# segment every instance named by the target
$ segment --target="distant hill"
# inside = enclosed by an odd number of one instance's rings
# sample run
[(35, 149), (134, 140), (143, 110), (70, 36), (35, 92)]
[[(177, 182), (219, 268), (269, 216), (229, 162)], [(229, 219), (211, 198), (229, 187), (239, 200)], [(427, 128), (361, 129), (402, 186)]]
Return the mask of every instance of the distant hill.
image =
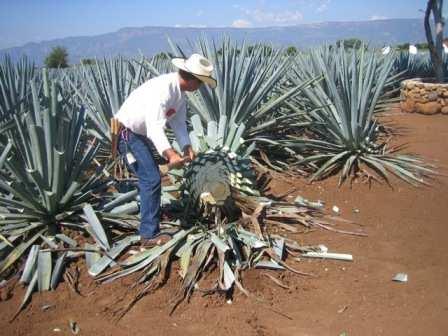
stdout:
[(8, 52), (15, 60), (24, 54), (41, 65), (45, 57), (54, 46), (60, 45), (67, 48), (71, 63), (76, 63), (83, 58), (106, 57), (119, 55), (128, 56), (135, 56), (141, 52), (148, 57), (161, 51), (171, 51), (167, 41), (167, 35), (176, 43), (185, 43), (187, 39), (191, 41), (204, 34), (210, 38), (219, 39), (226, 35), (237, 41), (245, 40), (250, 43), (259, 42), (271, 43), (276, 46), (295, 46), (299, 48), (306, 48), (326, 43), (333, 43), (339, 39), (352, 38), (358, 38), (369, 42), (374, 45), (395, 44), (408, 42), (412, 43), (425, 42), (423, 19), (388, 19), (382, 20), (347, 22), (329, 22), (281, 27), (253, 28), (190, 28), (156, 27), (124, 28), (119, 31), (95, 36), (88, 36), (70, 37), (35, 43), (28, 43), (20, 47), (9, 48), (0, 50), (0, 56)]

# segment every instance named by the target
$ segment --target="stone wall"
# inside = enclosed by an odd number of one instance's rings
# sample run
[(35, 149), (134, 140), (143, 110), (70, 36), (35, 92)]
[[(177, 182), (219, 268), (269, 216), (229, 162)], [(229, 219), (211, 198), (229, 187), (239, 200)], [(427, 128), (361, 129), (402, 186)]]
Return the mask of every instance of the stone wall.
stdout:
[(402, 110), (406, 112), (415, 113), (413, 112), (429, 115), (440, 113), (448, 114), (448, 84), (444, 84), (432, 83), (428, 80), (418, 78), (414, 79), (405, 80), (401, 82), (401, 87), (400, 102)]

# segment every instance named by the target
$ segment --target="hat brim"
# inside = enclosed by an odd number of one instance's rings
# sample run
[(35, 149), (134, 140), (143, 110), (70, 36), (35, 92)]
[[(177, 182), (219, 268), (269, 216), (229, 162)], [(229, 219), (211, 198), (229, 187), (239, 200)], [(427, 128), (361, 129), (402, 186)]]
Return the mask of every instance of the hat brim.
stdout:
[(212, 88), (216, 88), (217, 84), (217, 81), (213, 77), (200, 75), (192, 72), (187, 68), (185, 66), (185, 59), (179, 58), (174, 58), (171, 60), (172, 64), (178, 68), (191, 74), (201, 81), (203, 82)]

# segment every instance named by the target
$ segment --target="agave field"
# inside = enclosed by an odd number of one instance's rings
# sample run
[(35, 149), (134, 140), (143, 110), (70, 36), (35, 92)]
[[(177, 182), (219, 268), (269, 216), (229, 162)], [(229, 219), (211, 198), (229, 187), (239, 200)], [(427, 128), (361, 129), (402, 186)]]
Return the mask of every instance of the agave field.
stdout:
[[(226, 40), (218, 42), (199, 39), (186, 50), (171, 42), (172, 53), (180, 58), (196, 51), (211, 59), (219, 86), (213, 90), (205, 86), (188, 95), (190, 138), (198, 157), (183, 169), (170, 171), (162, 192), (164, 218), (161, 227), (174, 233), (173, 239), (164, 245), (145, 250), (138, 250), (139, 199), (133, 177), (123, 171), (123, 162), (110, 160), (110, 120), (132, 90), (153, 76), (174, 70), (168, 57), (126, 59), (122, 58), (99, 60), (94, 65), (81, 65), (63, 70), (40, 69), (25, 59), (15, 64), (5, 57), (0, 66), (0, 280), (21, 282), (27, 290), (17, 314), (27, 305), (34, 291), (56, 290), (62, 280), (75, 287), (77, 279), (69, 270), (69, 264), (82, 262), (89, 275), (102, 284), (124, 277), (135, 279), (133, 295), (116, 308), (115, 315), (120, 318), (144, 295), (164, 284), (174, 262), (178, 265), (181, 284), (171, 303), (172, 310), (195, 291), (221, 294), (228, 297), (236, 290), (252, 296), (244, 287), (242, 273), (249, 268), (269, 268), (309, 276), (289, 264), (286, 256), (312, 252), (319, 247), (303, 246), (287, 238), (286, 231), (296, 232), (298, 226), (361, 236), (364, 232), (343, 230), (335, 226), (322, 204), (299, 197), (291, 203), (270, 195), (266, 187), (269, 176), (292, 175), (315, 180), (337, 175), (341, 184), (348, 179), (364, 179), (390, 182), (391, 175), (414, 185), (424, 184), (435, 171), (418, 157), (402, 152), (400, 147), (394, 147), (376, 115), (396, 99), (393, 91), (404, 77), (428, 74), (428, 62), (402, 53), (383, 55), (377, 50), (365, 47), (347, 50), (342, 47), (324, 46), (289, 57), (284, 50), (266, 49), (264, 45), (249, 46)], [(207, 277), (214, 277), (212, 288), (201, 288), (201, 281)]]

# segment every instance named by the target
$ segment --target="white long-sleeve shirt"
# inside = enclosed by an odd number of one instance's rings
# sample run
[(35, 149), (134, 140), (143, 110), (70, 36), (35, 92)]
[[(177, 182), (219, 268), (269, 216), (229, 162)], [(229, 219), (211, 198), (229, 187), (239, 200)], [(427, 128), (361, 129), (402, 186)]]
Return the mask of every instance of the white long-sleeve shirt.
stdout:
[(186, 125), (186, 100), (185, 95), (180, 89), (178, 72), (174, 72), (156, 77), (149, 80), (133, 91), (125, 101), (115, 116), (123, 125), (135, 133), (146, 136), (153, 142), (157, 150), (161, 154), (167, 149), (171, 148), (170, 144), (164, 130), (167, 121), (174, 132), (177, 141), (181, 150), (186, 145), (190, 144), (190, 141)]

